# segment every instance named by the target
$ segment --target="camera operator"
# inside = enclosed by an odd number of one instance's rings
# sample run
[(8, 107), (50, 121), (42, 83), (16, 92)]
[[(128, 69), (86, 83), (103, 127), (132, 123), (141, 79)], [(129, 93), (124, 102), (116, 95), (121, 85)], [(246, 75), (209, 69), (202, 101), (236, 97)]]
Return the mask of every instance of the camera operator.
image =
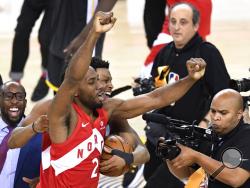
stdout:
[[(176, 175), (178, 178), (182, 179), (189, 176), (192, 170), (189, 166), (193, 164), (197, 164), (203, 168), (210, 177), (208, 183), (208, 188), (240, 187), (245, 188), (250, 187), (250, 152), (249, 148), (250, 138), (250, 125), (243, 122), (243, 103), (242, 96), (237, 91), (230, 89), (225, 89), (215, 95), (212, 101), (210, 109), (212, 128), (221, 138), (221, 140), (215, 144), (210, 157), (185, 146), (178, 144), (176, 145), (181, 149), (181, 153), (177, 157), (170, 161), (167, 160), (168, 166), (172, 173)], [(224, 161), (224, 155), (231, 147), (241, 155), (237, 158), (234, 152), (228, 155), (232, 159), (230, 163), (237, 163), (237, 165), (231, 168)]]
[[(151, 73), (157, 86), (160, 86), (162, 83), (169, 84), (184, 77), (188, 74), (185, 68), (186, 61), (191, 58), (203, 58), (207, 64), (207, 68), (203, 79), (198, 82), (179, 100), (167, 107), (155, 111), (155, 113), (160, 113), (175, 119), (180, 119), (189, 122), (191, 125), (196, 119), (198, 124), (204, 117), (209, 110), (211, 98), (219, 91), (229, 87), (229, 82), (230, 78), (225, 66), (224, 61), (220, 53), (216, 47), (210, 43), (203, 41), (197, 32), (199, 27), (199, 22), (200, 18), (199, 13), (196, 8), (189, 4), (185, 3), (180, 3), (174, 5), (169, 11), (169, 31), (173, 38), (173, 42), (166, 45), (159, 53), (154, 62)], [(159, 125), (148, 121), (145, 129), (147, 138), (146, 145), (151, 155), (150, 161), (145, 164), (144, 172), (144, 176), (147, 181), (146, 187), (166, 187), (166, 182), (168, 182), (168, 188), (174, 188), (183, 187), (183, 184), (170, 173), (164, 162), (155, 155), (156, 145), (158, 138), (166, 135), (166, 129), (163, 125)]]

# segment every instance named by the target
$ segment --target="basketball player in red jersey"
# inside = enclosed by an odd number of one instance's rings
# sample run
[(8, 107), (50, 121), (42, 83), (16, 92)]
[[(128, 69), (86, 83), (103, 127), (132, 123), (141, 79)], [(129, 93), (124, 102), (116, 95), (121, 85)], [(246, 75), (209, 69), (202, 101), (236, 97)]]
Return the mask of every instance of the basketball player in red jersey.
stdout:
[[(43, 133), (42, 151), (46, 151), (46, 150), (51, 144), (49, 136), (47, 132), (48, 130), (48, 122), (46, 114), (48, 110), (51, 103), (51, 99), (46, 101), (41, 101), (34, 105), (30, 113), (24, 120), (22, 123), (22, 127), (19, 127), (14, 130), (9, 141), (9, 148), (15, 148), (24, 146), (36, 133)], [(110, 128), (111, 134), (117, 134), (123, 137), (135, 148), (132, 154), (132, 160), (129, 160), (131, 155), (126, 153), (122, 152), (122, 156), (114, 155), (110, 160), (106, 161), (101, 164), (102, 171), (106, 171), (123, 169), (126, 164), (131, 165), (129, 164), (139, 165), (144, 163), (149, 160), (149, 154), (146, 148), (134, 130), (130, 126), (127, 121), (118, 119), (117, 121), (112, 120), (112, 125)], [(91, 66), (97, 71), (99, 77), (98, 82), (101, 82), (103, 90), (107, 96), (112, 92), (113, 86), (111, 82), (112, 78), (109, 69), (109, 63), (101, 60), (97, 58), (92, 58)], [(31, 179), (25, 178), (27, 181), (32, 182), (36, 179)], [(47, 170), (43, 170), (43, 176), (46, 176)], [(32, 127), (33, 121), (34, 122), (33, 129)]]
[(106, 13), (98, 12), (96, 16), (90, 32), (85, 42), (72, 57), (63, 82), (53, 100), (48, 113), (49, 123), (49, 133), (52, 143), (48, 153), (47, 163), (43, 161), (43, 168), (49, 170), (49, 178), (43, 179), (43, 173), (41, 173), (41, 187), (97, 187), (99, 172), (99, 159), (103, 144), (103, 138), (108, 120), (111, 116), (119, 116), (125, 119), (134, 117), (150, 110), (168, 105), (182, 96), (204, 73), (205, 62), (200, 59), (192, 59), (188, 61), (188, 68), (190, 75), (179, 82), (170, 86), (161, 88), (146, 95), (125, 101), (117, 99), (108, 99), (104, 101), (104, 92), (101, 91), (100, 86), (97, 81), (97, 74), (90, 66), (92, 51), (97, 40), (101, 33), (108, 31), (112, 28), (116, 19), (113, 17), (112, 13)]
[(109, 117), (115, 115), (125, 119), (134, 117), (147, 111), (167, 105), (180, 98), (204, 73), (205, 62), (200, 59), (190, 59), (187, 63), (187, 67), (190, 75), (170, 86), (163, 87), (148, 94), (125, 101), (116, 99), (109, 99), (103, 102), (104, 96), (104, 92), (101, 91), (97, 81), (97, 74), (89, 65), (93, 48), (100, 34), (109, 30), (113, 25), (115, 21), (111, 13), (105, 13), (98, 12), (95, 17), (95, 20), (87, 39), (72, 58), (63, 83), (52, 102), (48, 115), (49, 119), (49, 133), (52, 144), (44, 154), (43, 169), (46, 173), (41, 172), (41, 178), (40, 187), (97, 187), (99, 172), (99, 158), (101, 150), (103, 146), (103, 138), (105, 131), (105, 127)]

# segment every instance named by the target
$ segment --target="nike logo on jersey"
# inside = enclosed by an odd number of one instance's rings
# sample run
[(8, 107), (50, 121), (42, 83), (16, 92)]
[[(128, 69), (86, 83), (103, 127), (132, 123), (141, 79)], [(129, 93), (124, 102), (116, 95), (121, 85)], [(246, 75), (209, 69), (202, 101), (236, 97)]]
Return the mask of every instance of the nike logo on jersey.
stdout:
[(104, 122), (102, 121), (100, 121), (100, 130), (102, 130), (106, 128), (104, 125)]
[(83, 122), (82, 124), (83, 129), (85, 127), (90, 123), (89, 122), (87, 123), (84, 124)]

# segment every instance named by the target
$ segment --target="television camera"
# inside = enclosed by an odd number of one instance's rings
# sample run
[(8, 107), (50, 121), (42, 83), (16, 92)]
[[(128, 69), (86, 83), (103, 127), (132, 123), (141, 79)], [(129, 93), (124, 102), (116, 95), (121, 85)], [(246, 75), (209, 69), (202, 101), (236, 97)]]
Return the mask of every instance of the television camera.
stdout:
[[(236, 80), (232, 79), (230, 81), (230, 88), (231, 88), (239, 92), (245, 92), (250, 91), (250, 78), (244, 78)], [(249, 71), (250, 73), (250, 69), (249, 67)]]
[(175, 144), (178, 143), (187, 146), (195, 150), (199, 150), (200, 146), (200, 143), (205, 141), (207, 144), (208, 142), (211, 147), (213, 143), (218, 142), (220, 138), (213, 132), (211, 128), (206, 129), (199, 127), (196, 125), (187, 123), (187, 122), (180, 120), (172, 119), (162, 114), (152, 113), (145, 113), (147, 114), (143, 114), (142, 118), (147, 121), (149, 121), (165, 125), (167, 129), (170, 133), (164, 141), (158, 141), (157, 148), (156, 152), (158, 156), (162, 158), (171, 160), (178, 156), (181, 151), (181, 149)]
[(152, 77), (148, 78), (143, 78), (143, 79), (139, 77), (140, 78), (137, 78), (133, 81), (138, 84), (138, 86), (134, 88), (133, 89), (133, 95), (135, 96), (147, 93), (155, 89), (154, 79)]
[[(250, 91), (250, 78), (241, 78), (243, 79), (234, 80), (236, 79), (231, 79), (230, 82), (230, 88), (231, 88), (239, 92), (246, 92)], [(246, 106), (246, 107), (250, 105), (249, 103), (250, 101), (250, 96), (242, 96), (243, 98), (244, 106)], [(249, 70), (250, 72), (250, 67)]]

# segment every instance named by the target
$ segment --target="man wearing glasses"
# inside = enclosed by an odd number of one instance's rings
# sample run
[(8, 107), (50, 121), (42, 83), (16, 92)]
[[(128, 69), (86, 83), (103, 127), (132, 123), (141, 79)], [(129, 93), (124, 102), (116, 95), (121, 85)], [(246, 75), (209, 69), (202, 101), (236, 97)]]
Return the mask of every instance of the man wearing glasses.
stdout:
[[(28, 188), (29, 187), (28, 183), (24, 182), (27, 179), (24, 177), (33, 178), (39, 176), (39, 171), (41, 156), (41, 147), (37, 146), (41, 145), (41, 136), (39, 134), (31, 139), (24, 147), (15, 149), (8, 149), (7, 142), (10, 134), (14, 128), (18, 126), (23, 119), (27, 101), (26, 100), (26, 94), (25, 90), (23, 86), (16, 82), (11, 81), (3, 84), (0, 88), (0, 106), (1, 110), (0, 125), (0, 177), (1, 187), (8, 188), (18, 188), (16, 187)], [(33, 186), (30, 184), (31, 188)]]

